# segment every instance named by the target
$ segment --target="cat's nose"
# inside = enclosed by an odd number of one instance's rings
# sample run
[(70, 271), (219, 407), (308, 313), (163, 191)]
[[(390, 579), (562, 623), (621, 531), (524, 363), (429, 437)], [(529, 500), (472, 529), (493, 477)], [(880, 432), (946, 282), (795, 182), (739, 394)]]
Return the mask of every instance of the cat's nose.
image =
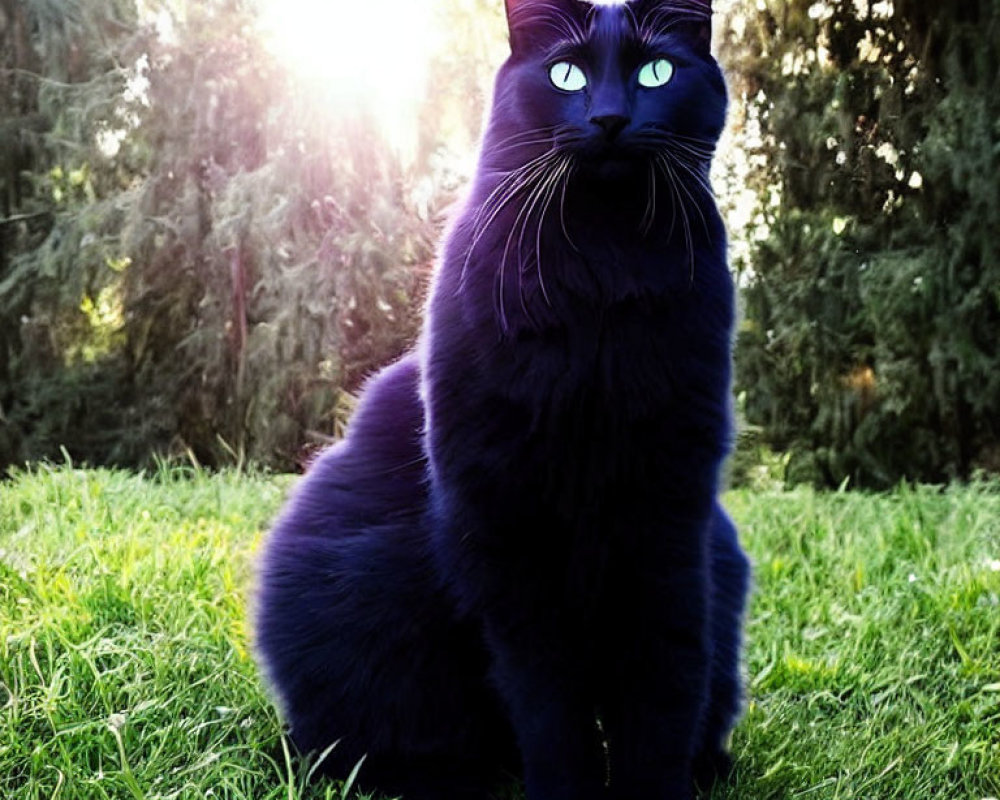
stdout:
[(630, 121), (628, 117), (617, 114), (605, 114), (591, 117), (590, 121), (599, 127), (603, 130), (608, 140), (612, 140), (616, 138), (621, 131), (627, 126)]

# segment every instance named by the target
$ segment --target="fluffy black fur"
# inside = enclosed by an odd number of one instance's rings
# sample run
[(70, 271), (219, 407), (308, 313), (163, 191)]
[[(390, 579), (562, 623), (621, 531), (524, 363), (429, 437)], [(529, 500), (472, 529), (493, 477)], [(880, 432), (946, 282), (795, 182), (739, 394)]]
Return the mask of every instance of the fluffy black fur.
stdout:
[[(725, 112), (725, 83), (707, 48), (710, 12), (702, 0), (636, 0), (626, 6), (594, 7), (576, 0), (508, 0), (512, 55), (500, 71), (476, 180), (445, 241), (419, 349), (370, 381), (346, 439), (314, 463), (266, 542), (260, 568), (256, 621), (258, 654), (301, 751), (320, 751), (336, 741), (325, 766), (343, 775), (365, 754), (361, 783), (413, 799), (486, 798), (505, 771), (523, 775), (529, 800), (688, 800), (694, 781), (708, 781), (729, 764), (724, 745), (740, 705), (739, 650), (749, 568), (733, 527), (716, 500), (719, 469), (730, 443), (730, 357), (733, 299), (724, 232), (706, 178)], [(584, 89), (559, 89), (549, 72), (555, 63), (576, 65), (587, 76)], [(639, 85), (639, 70), (657, 59), (669, 59), (671, 79), (661, 87)]]

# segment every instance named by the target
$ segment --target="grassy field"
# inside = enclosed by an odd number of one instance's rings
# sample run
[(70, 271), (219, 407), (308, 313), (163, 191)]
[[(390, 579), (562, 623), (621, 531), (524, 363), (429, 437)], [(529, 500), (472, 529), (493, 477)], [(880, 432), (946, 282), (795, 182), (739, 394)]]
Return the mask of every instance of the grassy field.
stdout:
[[(321, 782), (308, 793), (248, 654), (245, 607), (256, 544), (291, 480), (233, 473), (213, 476), (172, 468), (148, 476), (58, 468), (18, 474), (0, 486), (0, 796), (3, 800), (101, 798), (341, 798), (341, 785)], [(756, 563), (756, 588), (748, 628), (749, 705), (732, 743), (738, 768), (731, 782), (714, 790), (712, 800), (823, 799), (981, 800), (1000, 796), (1000, 484), (949, 489), (903, 488), (889, 495), (819, 494), (809, 491), (731, 494), (727, 501)]]

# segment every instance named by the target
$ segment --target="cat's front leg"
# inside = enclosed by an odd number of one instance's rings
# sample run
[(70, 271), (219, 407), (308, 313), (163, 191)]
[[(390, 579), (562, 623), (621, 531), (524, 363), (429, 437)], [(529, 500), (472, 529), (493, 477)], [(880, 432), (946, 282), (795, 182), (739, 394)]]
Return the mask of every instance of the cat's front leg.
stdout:
[(511, 625), (511, 619), (487, 620), (486, 635), (493, 658), (493, 678), (503, 698), (516, 733), (522, 757), (527, 800), (606, 800), (606, 762), (598, 729), (592, 693), (588, 692), (584, 676), (587, 666), (579, 651), (556, 630), (539, 620), (523, 625)]
[(726, 741), (740, 713), (743, 692), (740, 666), (743, 620), (750, 580), (750, 563), (740, 546), (736, 529), (722, 508), (716, 505), (709, 540), (711, 585), (710, 604), (712, 650), (711, 679), (708, 703), (704, 715), (699, 751), (695, 759), (695, 783), (702, 788), (708, 788), (716, 779), (725, 778), (733, 765), (726, 747)]
[(634, 568), (628, 588), (621, 591), (628, 595), (617, 630), (611, 638), (615, 645), (601, 712), (608, 741), (610, 769), (610, 797), (614, 800), (689, 800), (692, 796), (692, 762), (698, 742), (699, 725), (708, 697), (710, 649), (706, 620), (707, 612), (705, 566), (698, 544), (687, 553), (668, 558), (651, 554)]

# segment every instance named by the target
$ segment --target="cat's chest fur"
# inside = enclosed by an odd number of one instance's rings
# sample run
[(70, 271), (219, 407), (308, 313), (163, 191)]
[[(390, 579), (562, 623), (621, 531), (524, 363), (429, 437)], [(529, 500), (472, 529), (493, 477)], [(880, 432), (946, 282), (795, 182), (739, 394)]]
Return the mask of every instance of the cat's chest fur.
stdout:
[(446, 254), (425, 340), (425, 397), (432, 464), (445, 472), (445, 479), (476, 486), (479, 506), (506, 504), (535, 516), (533, 498), (566, 519), (620, 506), (623, 501), (689, 495), (691, 483), (714, 486), (712, 476), (727, 445), (728, 339), (716, 332), (728, 330), (728, 311), (713, 283), (728, 280), (728, 275), (691, 274), (691, 266), (661, 241), (636, 242), (618, 232), (591, 243), (583, 239), (584, 252), (559, 240), (540, 252), (550, 284), (545, 295), (529, 278), (524, 298), (510, 292), (506, 331), (497, 317), (498, 280), (485, 272), (462, 279), (460, 292), (451, 288), (461, 277), (461, 246)]

